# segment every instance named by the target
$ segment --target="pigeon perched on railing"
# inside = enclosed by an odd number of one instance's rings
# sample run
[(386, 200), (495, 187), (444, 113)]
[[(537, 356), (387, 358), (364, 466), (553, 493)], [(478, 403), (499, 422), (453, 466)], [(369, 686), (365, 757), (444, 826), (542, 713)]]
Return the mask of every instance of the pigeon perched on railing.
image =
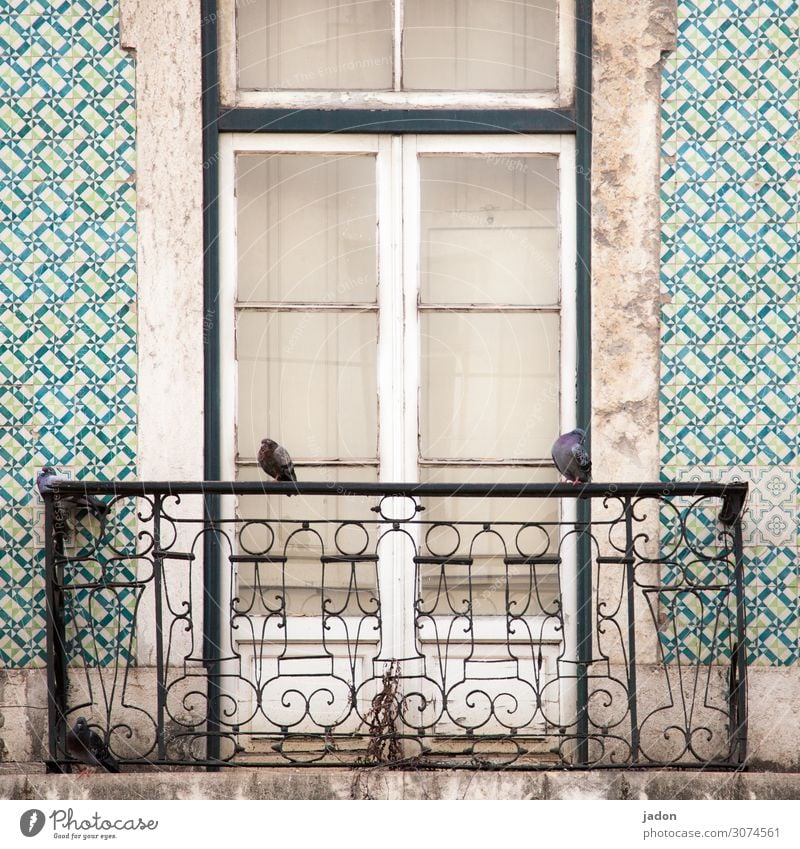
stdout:
[(580, 483), (588, 483), (591, 479), (591, 460), (584, 446), (586, 433), (583, 429), (577, 428), (559, 436), (553, 444), (551, 451), (553, 462), (565, 479), (575, 484)]
[[(104, 520), (111, 507), (90, 494), (69, 493), (60, 495), (57, 500), (57, 506), (62, 510), (87, 510), (99, 520)], [(64, 476), (60, 475), (54, 467), (48, 465), (43, 467), (37, 475), (36, 482), (39, 492), (43, 495), (51, 490), (53, 483), (68, 480)]]
[(90, 766), (98, 766), (111, 773), (120, 773), (119, 765), (110, 754), (107, 746), (99, 735), (91, 729), (84, 717), (79, 717), (72, 729), (68, 731), (66, 740), (68, 753), (77, 760)]
[(270, 438), (266, 438), (262, 440), (258, 456), (258, 462), (262, 470), (268, 475), (278, 481), (296, 482), (297, 478), (291, 457), (286, 449)]

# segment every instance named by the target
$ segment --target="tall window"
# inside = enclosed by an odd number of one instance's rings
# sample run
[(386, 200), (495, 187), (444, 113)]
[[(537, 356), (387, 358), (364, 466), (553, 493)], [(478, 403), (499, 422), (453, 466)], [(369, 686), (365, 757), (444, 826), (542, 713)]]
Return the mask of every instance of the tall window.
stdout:
[[(256, 133), (222, 135), (223, 314), (229, 319), (228, 356), (236, 371), (236, 386), (227, 399), (227, 472), (244, 479), (259, 474), (254, 458), (261, 438), (268, 434), (288, 444), (302, 476), (398, 480), (433, 480), (445, 477), (550, 480), (549, 446), (556, 431), (574, 420), (574, 152), (571, 134), (496, 134), (481, 110), (533, 110), (570, 105), (573, 97), (574, 29), (572, 2), (545, 0), (220, 0), (221, 41), (220, 78), (222, 103), (257, 116), (269, 112)], [(415, 110), (420, 128), (453, 107), (472, 127), (468, 134), (391, 133), (396, 108)], [(360, 133), (313, 133), (315, 123), (366, 105), (374, 110)], [(276, 110), (306, 106), (304, 134), (271, 133)]]
[[(555, 0), (362, 0), (353, 3), (334, 0), (228, 0), (222, 3), (221, 98), (231, 110), (220, 145), (220, 177), (222, 357), (232, 379), (223, 381), (223, 479), (262, 480), (255, 456), (262, 438), (270, 436), (290, 448), (300, 480), (473, 482), (556, 481), (548, 453), (555, 434), (575, 424), (575, 154), (573, 133), (560, 132), (554, 117), (572, 102), (573, 5)], [(281, 574), (288, 618), (280, 638), (311, 640), (319, 610), (320, 560), (317, 542), (294, 537), (291, 569)], [(473, 611), (485, 630), (482, 651), (491, 657), (493, 641), (507, 642), (496, 553), (488, 540), (472, 570), (486, 582)], [(427, 593), (424, 567), (416, 589), (397, 584), (381, 607), (400, 627), (384, 631), (381, 658), (413, 655), (413, 597)], [(271, 517), (363, 518), (364, 505), (337, 498), (269, 497), (266, 509)], [(426, 503), (426, 520), (493, 520), (489, 507), (459, 499)], [(364, 573), (364, 583), (407, 570), (408, 552), (380, 550), (377, 572)], [(496, 506), (507, 520), (555, 519), (556, 515), (521, 516), (522, 505)], [(534, 114), (544, 132), (515, 132), (517, 116)], [(265, 515), (265, 500), (240, 498), (241, 515)], [(243, 564), (238, 575), (241, 598), (254, 578)], [(276, 132), (286, 123), (301, 121), (303, 132)]]

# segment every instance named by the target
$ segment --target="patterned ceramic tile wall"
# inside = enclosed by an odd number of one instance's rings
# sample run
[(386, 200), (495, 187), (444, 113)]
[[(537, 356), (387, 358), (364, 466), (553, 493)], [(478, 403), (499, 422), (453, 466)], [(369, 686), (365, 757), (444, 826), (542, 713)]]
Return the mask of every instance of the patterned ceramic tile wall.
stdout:
[[(662, 325), (661, 456), (664, 479), (748, 480), (751, 492), (745, 529), (747, 620), (750, 662), (790, 664), (800, 656), (800, 614), (798, 610), (798, 399), (800, 375), (798, 223), (800, 219), (800, 6), (796, 0), (678, 0), (679, 28), (677, 51), (667, 59), (663, 80), (662, 151)], [(693, 630), (692, 616), (685, 616), (686, 635)]]
[[(42, 663), (45, 654), (43, 553), (41, 549), (42, 504), (32, 484), (37, 470), (48, 462), (75, 478), (127, 478), (135, 475), (136, 437), (135, 105), (133, 60), (119, 47), (117, 0), (2, 0), (0, 8), (0, 505), (0, 667)], [(112, 633), (119, 629), (118, 598), (98, 614), (98, 624)]]

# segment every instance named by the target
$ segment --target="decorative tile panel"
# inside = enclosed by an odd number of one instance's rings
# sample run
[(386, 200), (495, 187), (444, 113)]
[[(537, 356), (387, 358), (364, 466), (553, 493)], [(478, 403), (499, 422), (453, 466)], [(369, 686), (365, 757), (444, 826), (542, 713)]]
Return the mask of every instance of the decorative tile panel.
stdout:
[(796, 520), (797, 508), (798, 472), (796, 468), (785, 466), (698, 466), (694, 468), (675, 469), (674, 480), (688, 482), (712, 481), (729, 482), (746, 481), (749, 485), (748, 498), (743, 524), (743, 540), (746, 547), (757, 546), (797, 546), (797, 533)]
[[(40, 664), (45, 659), (43, 506), (33, 483), (37, 470), (48, 462), (72, 478), (129, 478), (136, 474), (136, 231), (134, 62), (119, 46), (117, 0), (17, 0), (0, 5), (0, 501), (0, 667)], [(111, 660), (123, 632), (130, 643), (130, 601), (120, 596), (101, 617), (92, 612), (93, 649), (72, 652), (80, 660), (103, 663)], [(130, 516), (115, 517), (121, 533), (132, 533)], [(85, 519), (78, 517), (74, 543), (79, 543)]]
[[(662, 288), (661, 461), (664, 480), (747, 480), (751, 487), (744, 529), (747, 597), (748, 661), (787, 665), (798, 660), (798, 483), (797, 460), (800, 437), (796, 400), (800, 391), (799, 277), (800, 161), (798, 106), (800, 102), (800, 6), (793, 0), (678, 0), (678, 40), (676, 52), (665, 61), (662, 90)], [(676, 649), (690, 654), (703, 624), (701, 613), (686, 608), (675, 612)]]

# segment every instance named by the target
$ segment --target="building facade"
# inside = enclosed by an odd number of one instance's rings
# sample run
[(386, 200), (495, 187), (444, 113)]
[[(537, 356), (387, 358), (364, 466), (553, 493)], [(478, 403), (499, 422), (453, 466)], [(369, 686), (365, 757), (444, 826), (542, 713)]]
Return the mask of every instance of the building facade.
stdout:
[[(547, 51), (511, 40), (519, 54), (497, 71), (497, 57), (436, 34), (488, 30), (481, 17), (428, 20), (424, 4), (406, 2), (404, 48), (387, 4), (370, 3), (369, 41), (350, 19), (300, 28), (289, 14), (267, 28), (263, 4), (92, 0), (18, 1), (1, 10), (0, 295), (0, 397), (4, 463), (0, 471), (0, 711), (3, 760), (30, 765), (47, 760), (47, 634), (44, 506), (33, 482), (40, 467), (52, 463), (73, 479), (116, 481), (260, 480), (254, 456), (261, 436), (287, 432), (302, 481), (557, 482), (547, 458), (554, 435), (578, 422), (590, 429), (594, 480), (612, 482), (748, 482), (743, 565), (750, 764), (783, 770), (797, 769), (796, 668), (800, 646), (797, 498), (797, 325), (800, 13), (794, 0), (653, 0), (592, 2), (591, 159), (581, 160), (579, 132), (560, 125), (579, 114), (577, 3), (553, 3), (550, 17), (502, 21), (499, 31), (540, 33)], [(158, 640), (140, 623), (155, 615), (131, 589), (93, 597), (74, 621), (77, 656), (105, 669), (123, 653), (141, 671), (158, 664)], [(707, 628), (701, 601), (671, 611), (672, 640), (665, 655), (663, 634), (639, 642), (645, 681), (677, 656), (699, 660)], [(123, 552), (139, 531), (135, 510), (120, 503), (116, 528)], [(424, 128), (420, 112), (446, 123), (474, 114), (478, 128)], [(204, 608), (202, 579), (180, 584), (196, 612)], [(416, 123), (400, 133), (378, 123), (417, 109)], [(123, 556), (113, 565), (120, 580), (135, 583), (138, 566)], [(517, 116), (550, 112), (551, 123), (515, 129)], [(330, 115), (361, 109), (369, 125), (359, 129)], [(214, 89), (209, 96), (208, 40), (213, 28)], [(520, 281), (532, 267), (538, 272), (535, 298)], [(217, 390), (209, 393), (211, 349), (219, 372)], [(209, 301), (209, 267), (216, 268), (216, 299)], [(216, 460), (209, 461), (209, 433), (219, 435)], [(490, 572), (482, 599), (495, 610)], [(582, 233), (581, 185), (590, 190)], [(199, 494), (183, 501), (203, 513)]]

